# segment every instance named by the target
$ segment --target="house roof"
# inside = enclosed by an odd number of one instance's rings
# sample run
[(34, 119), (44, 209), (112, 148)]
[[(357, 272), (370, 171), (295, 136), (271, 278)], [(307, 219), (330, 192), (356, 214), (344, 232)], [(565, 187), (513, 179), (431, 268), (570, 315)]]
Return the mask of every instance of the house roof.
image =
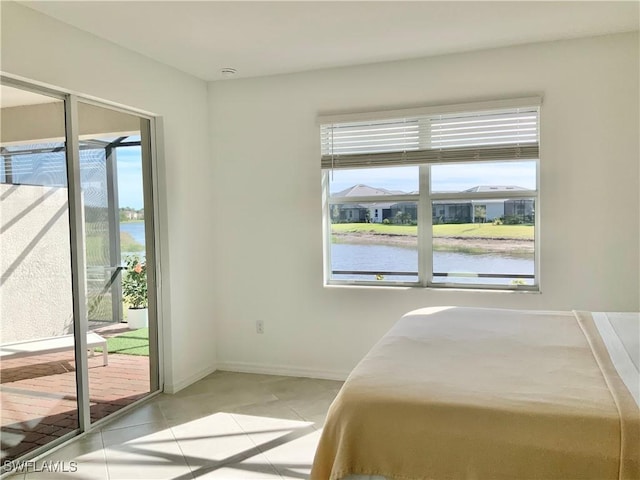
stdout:
[(374, 203), (352, 204), (347, 204), (342, 207), (347, 208), (357, 208), (372, 209), (370, 208), (379, 209), (388, 209), (395, 205), (401, 202), (376, 202)]
[(367, 185), (362, 184), (358, 184), (353, 186), (339, 192), (334, 193), (333, 196), (340, 197), (348, 197), (371, 196), (391, 195), (398, 194), (405, 194), (407, 193), (399, 190), (390, 190), (382, 188), (371, 187)]
[[(339, 197), (353, 197), (395, 195), (417, 194), (420, 192), (406, 192), (399, 190), (390, 190), (383, 188), (373, 187), (363, 184), (357, 184), (338, 192), (332, 194), (332, 196)], [(514, 185), (479, 185), (462, 191), (465, 192), (493, 192), (516, 191), (524, 191), (529, 189)]]
[[(335, 193), (331, 196), (340, 197), (352, 197), (377, 196), (400, 195), (404, 195), (409, 193), (398, 190), (390, 190), (383, 188), (377, 188), (362, 184), (358, 184), (338, 192)], [(371, 208), (388, 209), (395, 205), (404, 202), (393, 201), (395, 202), (370, 202), (359, 204), (353, 204), (353, 207), (362, 208)], [(408, 194), (413, 194), (418, 192), (411, 192)]]
[[(377, 188), (362, 184), (358, 184), (331, 195), (335, 197), (347, 197), (382, 196), (402, 194), (416, 194), (419, 192), (411, 192), (409, 193), (397, 190), (390, 190), (382, 188)], [(524, 191), (529, 189), (514, 185), (479, 185), (463, 191), (464, 192), (494, 192), (517, 191)], [(381, 208), (386, 209), (401, 202), (395, 202), (369, 202), (356, 205), (360, 208)], [(459, 201), (445, 200), (437, 200), (432, 203), (436, 204), (456, 204), (475, 203), (476, 201), (465, 199)], [(507, 199), (497, 199), (482, 200), (483, 203), (499, 202), (503, 202)]]

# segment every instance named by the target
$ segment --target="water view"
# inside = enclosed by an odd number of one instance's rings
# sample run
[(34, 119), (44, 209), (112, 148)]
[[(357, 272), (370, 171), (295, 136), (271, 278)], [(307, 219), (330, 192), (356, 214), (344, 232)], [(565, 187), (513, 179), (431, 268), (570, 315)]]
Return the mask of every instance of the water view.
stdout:
[[(435, 250), (433, 254), (433, 272), (450, 274), (447, 276), (434, 278), (434, 282), (441, 282), (497, 284), (510, 284), (512, 279), (498, 278), (477, 278), (466, 276), (454, 277), (451, 273), (477, 274), (475, 273), (495, 274), (534, 275), (534, 253), (513, 255), (498, 252), (484, 253), (468, 253)], [(363, 271), (416, 272), (416, 275), (385, 275), (384, 281), (417, 281), (418, 261), (418, 253), (417, 246), (399, 246), (389, 245), (334, 243), (331, 247), (331, 255), (332, 269), (336, 271)], [(145, 241), (144, 221), (122, 222), (120, 226), (122, 232), (126, 232), (137, 243), (144, 247)], [(339, 274), (333, 278), (344, 280), (375, 280), (375, 275)], [(525, 279), (524, 283), (533, 284), (531, 279)], [(123, 255), (135, 253), (123, 251)]]
[(137, 255), (143, 258), (146, 256), (145, 237), (145, 226), (144, 221), (134, 221), (130, 222), (120, 222), (121, 259), (124, 264), (126, 257), (133, 255)]
[[(451, 274), (447, 277), (435, 277), (434, 282), (501, 284), (510, 284), (512, 279), (498, 278), (477, 278), (465, 276), (455, 277), (450, 273), (473, 274), (479, 273), (488, 274), (503, 274), (534, 275), (534, 255), (509, 255), (502, 253), (472, 253), (441, 251), (433, 251), (433, 266), (434, 272)], [(383, 245), (334, 243), (331, 247), (331, 257), (332, 269), (336, 271), (365, 271), (418, 272), (418, 247)], [(375, 280), (374, 275), (340, 274), (333, 278), (344, 280)], [(417, 281), (417, 275), (410, 276), (388, 275), (383, 278), (387, 281)], [(525, 279), (523, 283), (532, 284), (532, 279)]]
[(134, 241), (144, 246), (145, 244), (145, 227), (143, 221), (138, 221), (136, 222), (121, 222), (120, 225), (121, 232), (125, 232), (132, 236)]

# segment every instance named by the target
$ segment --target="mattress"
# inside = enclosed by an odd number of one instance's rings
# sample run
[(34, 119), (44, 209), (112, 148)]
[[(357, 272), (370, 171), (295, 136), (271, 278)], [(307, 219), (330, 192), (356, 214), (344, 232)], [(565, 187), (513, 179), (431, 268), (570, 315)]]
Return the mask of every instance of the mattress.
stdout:
[(640, 478), (640, 422), (638, 374), (638, 339), (640, 335), (639, 314), (568, 312), (549, 312), (441, 307), (414, 311), (404, 316), (354, 370), (330, 409), (316, 455), (311, 478), (359, 480), (469, 478)]

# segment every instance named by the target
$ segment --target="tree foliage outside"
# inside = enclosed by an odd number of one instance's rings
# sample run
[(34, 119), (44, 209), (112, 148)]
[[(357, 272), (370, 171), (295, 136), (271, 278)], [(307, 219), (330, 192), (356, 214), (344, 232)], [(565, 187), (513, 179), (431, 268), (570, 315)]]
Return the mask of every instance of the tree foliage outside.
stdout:
[(332, 223), (338, 223), (340, 220), (340, 209), (339, 205), (335, 204), (331, 207), (331, 217)]
[(412, 220), (410, 213), (403, 211), (398, 211), (395, 216), (395, 222), (399, 224), (410, 224)]
[(485, 223), (486, 221), (486, 205), (475, 205), (474, 208), (474, 214), (475, 222), (478, 223)]
[(134, 221), (139, 221), (144, 220), (144, 209), (136, 209), (129, 207), (124, 207), (119, 209), (119, 218), (121, 222)]

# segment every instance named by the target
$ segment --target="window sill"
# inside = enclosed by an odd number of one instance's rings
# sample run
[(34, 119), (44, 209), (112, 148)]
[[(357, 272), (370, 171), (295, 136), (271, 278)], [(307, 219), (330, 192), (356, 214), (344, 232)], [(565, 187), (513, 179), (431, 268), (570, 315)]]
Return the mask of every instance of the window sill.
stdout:
[(374, 285), (342, 283), (325, 283), (323, 287), (331, 289), (357, 289), (388, 290), (412, 290), (417, 289), (429, 291), (467, 293), (494, 293), (507, 294), (511, 293), (516, 294), (541, 294), (539, 287), (536, 289), (487, 288), (477, 287), (470, 288), (455, 286), (444, 286), (440, 287), (416, 285), (397, 284), (399, 285), (388, 284)]

